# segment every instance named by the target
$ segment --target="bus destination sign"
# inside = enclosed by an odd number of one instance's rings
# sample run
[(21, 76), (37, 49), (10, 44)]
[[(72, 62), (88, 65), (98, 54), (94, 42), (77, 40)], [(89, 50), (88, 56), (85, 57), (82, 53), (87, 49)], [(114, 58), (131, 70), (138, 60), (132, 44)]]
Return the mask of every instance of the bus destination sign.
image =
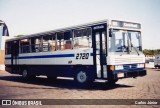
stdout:
[(117, 27), (131, 28), (137, 29), (141, 29), (141, 25), (138, 23), (127, 22), (121, 21), (112, 20), (112, 26)]

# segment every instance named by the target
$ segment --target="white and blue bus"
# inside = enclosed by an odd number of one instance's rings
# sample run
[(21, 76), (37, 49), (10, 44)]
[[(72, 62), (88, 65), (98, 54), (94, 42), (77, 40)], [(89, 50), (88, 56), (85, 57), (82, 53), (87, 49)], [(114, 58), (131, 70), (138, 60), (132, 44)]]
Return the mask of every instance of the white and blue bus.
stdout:
[(79, 83), (83, 84), (87, 82), (93, 81), (96, 79), (102, 79), (114, 84), (118, 79), (131, 77), (144, 76), (146, 75), (145, 64), (145, 57), (142, 51), (141, 24), (137, 23), (124, 21), (112, 20), (105, 20), (82, 25), (65, 28), (24, 36), (7, 40), (6, 42), (5, 59), (6, 71), (15, 74), (19, 74), (26, 79), (35, 77), (40, 75), (44, 75), (51, 79), (55, 79), (58, 77), (71, 77), (75, 79)]

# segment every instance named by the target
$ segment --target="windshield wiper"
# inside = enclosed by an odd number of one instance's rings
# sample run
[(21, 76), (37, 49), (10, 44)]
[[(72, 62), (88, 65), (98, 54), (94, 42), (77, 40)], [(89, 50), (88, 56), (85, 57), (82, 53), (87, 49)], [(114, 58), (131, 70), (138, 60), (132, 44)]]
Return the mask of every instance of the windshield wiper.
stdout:
[[(133, 44), (130, 39), (128, 35), (128, 33), (126, 33), (129, 41), (130, 43), (132, 48), (134, 48), (134, 49), (138, 55), (140, 55), (137, 49), (135, 49), (137, 48), (133, 46)], [(130, 50), (129, 51), (130, 53)]]
[(140, 55), (136, 47), (133, 46), (132, 41), (131, 43), (131, 47), (133, 47), (137, 53), (139, 55)]

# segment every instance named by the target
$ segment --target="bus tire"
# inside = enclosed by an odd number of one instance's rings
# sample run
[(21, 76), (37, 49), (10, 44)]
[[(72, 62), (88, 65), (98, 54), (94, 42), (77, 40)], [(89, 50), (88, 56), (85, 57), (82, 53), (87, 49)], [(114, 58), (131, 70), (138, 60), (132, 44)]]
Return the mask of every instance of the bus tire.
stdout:
[(24, 79), (28, 79), (29, 77), (29, 75), (27, 69), (24, 69), (22, 72), (22, 78)]
[(75, 81), (80, 84), (86, 84), (88, 81), (88, 75), (86, 71), (82, 70), (78, 70), (76, 73), (76, 74), (74, 78)]
[(22, 74), (22, 78), (26, 80), (29, 79), (33, 79), (37, 76), (33, 75), (29, 75), (29, 73), (27, 69), (23, 69)]

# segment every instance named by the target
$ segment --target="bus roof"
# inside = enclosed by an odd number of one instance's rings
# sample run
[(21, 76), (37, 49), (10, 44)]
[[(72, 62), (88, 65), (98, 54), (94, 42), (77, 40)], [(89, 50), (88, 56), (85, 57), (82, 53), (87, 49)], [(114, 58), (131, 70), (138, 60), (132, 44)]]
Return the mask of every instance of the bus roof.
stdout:
[(53, 30), (43, 32), (37, 33), (32, 34), (23, 36), (21, 37), (17, 37), (5, 40), (8, 41), (17, 40), (31, 37), (40, 36), (51, 34), (53, 34), (57, 32), (60, 32), (74, 29), (82, 28), (95, 25), (100, 24), (106, 23), (109, 21), (107, 20), (100, 20), (102, 21), (93, 22), (79, 25), (67, 27)]
[[(113, 22), (111, 21), (116, 21), (125, 22), (132, 23), (127, 21), (114, 20), (110, 20), (106, 19), (104, 20), (93, 22), (88, 23), (74, 26), (67, 27), (53, 30), (42, 32), (33, 34), (27, 35), (21, 37), (17, 37), (5, 40), (8, 41), (10, 41), (22, 39), (32, 37), (43, 36), (44, 35), (53, 34), (57, 32), (60, 32), (74, 29), (83, 28), (95, 25), (100, 24), (104, 24), (105, 23), (109, 25), (111, 27), (109, 28), (114, 28), (111, 23)], [(138, 23), (133, 23), (136, 24), (140, 24)], [(115, 28), (117, 28), (116, 26)]]

